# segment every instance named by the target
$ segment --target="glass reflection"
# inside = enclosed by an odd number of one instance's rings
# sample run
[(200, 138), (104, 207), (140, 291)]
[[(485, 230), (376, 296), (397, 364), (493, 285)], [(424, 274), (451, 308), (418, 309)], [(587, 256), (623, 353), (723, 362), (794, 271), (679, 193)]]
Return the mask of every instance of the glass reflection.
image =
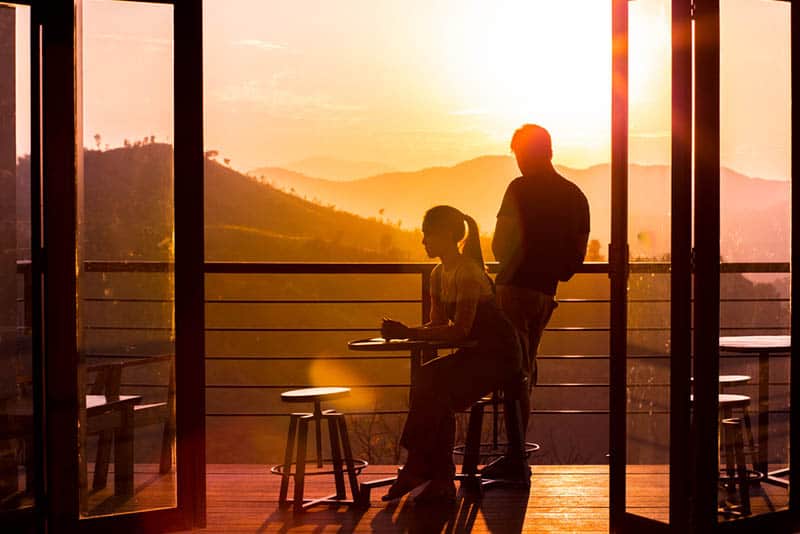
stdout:
[[(721, 107), (721, 262), (788, 263), (790, 256), (790, 212), (791, 143), (790, 4), (752, 0), (733, 0), (720, 3)], [(720, 368), (720, 480), (718, 498), (720, 522), (774, 512), (788, 507), (788, 473), (777, 471), (789, 465), (789, 360), (786, 348), (775, 344), (775, 336), (790, 334), (789, 275), (739, 272), (721, 275), (720, 304), (721, 347)], [(742, 377), (727, 383), (723, 377)], [(769, 477), (753, 484), (753, 477)], [(735, 347), (750, 342), (751, 349)]]
[(32, 318), (31, 303), (30, 161), (30, 8), (0, 4), (0, 511), (33, 506), (34, 487), (33, 440)]
[(79, 183), (78, 252), (80, 269), (78, 289), (79, 327), (81, 431), (79, 436), (81, 507), (82, 518), (176, 506), (174, 338), (174, 278), (169, 268), (174, 256), (172, 116), (172, 6), (127, 2), (83, 1), (83, 176)]

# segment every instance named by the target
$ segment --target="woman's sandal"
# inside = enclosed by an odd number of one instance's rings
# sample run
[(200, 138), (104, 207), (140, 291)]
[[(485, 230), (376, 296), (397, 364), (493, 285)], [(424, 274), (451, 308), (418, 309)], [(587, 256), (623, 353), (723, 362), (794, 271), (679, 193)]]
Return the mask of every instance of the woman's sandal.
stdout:
[(427, 481), (423, 478), (414, 474), (406, 468), (402, 468), (396, 480), (390, 487), (386, 494), (381, 499), (385, 502), (398, 499)]
[(449, 479), (433, 479), (418, 495), (414, 497), (414, 502), (418, 504), (438, 504), (451, 503), (456, 500), (456, 489), (453, 480)]

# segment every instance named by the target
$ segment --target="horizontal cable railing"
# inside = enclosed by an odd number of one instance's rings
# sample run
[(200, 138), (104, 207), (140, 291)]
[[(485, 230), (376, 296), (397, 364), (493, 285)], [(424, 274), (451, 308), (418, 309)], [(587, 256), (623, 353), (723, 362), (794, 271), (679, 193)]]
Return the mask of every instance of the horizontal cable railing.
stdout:
[[(236, 448), (240, 443), (226, 440), (234, 427), (250, 438), (279, 443), (287, 408), (279, 402), (280, 391), (317, 385), (350, 385), (355, 399), (380, 399), (373, 404), (359, 400), (345, 410), (350, 415), (365, 418), (400, 418), (407, 413), (408, 355), (403, 353), (348, 352), (346, 340), (378, 336), (380, 319), (386, 309), (397, 310), (414, 323), (428, 315), (431, 263), (394, 263), (206, 262), (206, 318), (207, 414), (215, 439)], [(607, 428), (597, 419), (587, 426), (585, 418), (608, 416), (609, 264), (585, 263), (575, 280), (561, 285), (558, 314), (546, 329), (531, 414), (555, 428), (565, 425), (572, 429)], [(174, 264), (155, 261), (87, 261), (82, 264), (81, 296), (84, 338), (92, 340), (86, 353), (95, 361), (141, 358), (169, 349), (173, 341), (171, 280)], [(669, 264), (661, 262), (630, 263), (629, 330), (629, 415), (654, 434), (630, 439), (654, 442), (663, 425), (646, 422), (668, 416), (669, 369)], [(787, 283), (780, 290), (738, 293), (736, 288), (722, 292), (721, 307), (771, 309), (772, 316), (753, 312), (753, 320), (723, 319), (723, 334), (762, 333), (789, 333)], [(761, 274), (776, 279), (791, 272), (789, 263), (749, 263), (721, 263), (720, 272), (727, 275)], [(122, 386), (138, 394), (163, 396), (167, 386), (147, 374), (123, 375)], [(770, 405), (769, 413), (780, 420), (789, 414), (784, 392), (789, 386), (784, 375), (774, 372), (769, 381), (778, 401)], [(18, 273), (25, 277), (25, 325), (30, 325), (29, 310), (31, 262), (18, 262)], [(748, 365), (756, 359), (721, 355), (731, 365)], [(372, 286), (350, 292), (358, 280), (367, 280), (374, 274)], [(755, 382), (738, 390), (751, 394), (758, 385), (758, 372), (750, 372)], [(338, 375), (330, 370), (358, 370), (357, 379), (348, 382), (348, 372)], [(786, 355), (775, 354), (775, 366), (788, 366)], [(645, 284), (659, 278), (656, 292)], [(489, 273), (497, 273), (497, 263), (488, 264)], [(155, 339), (161, 344), (154, 348), (145, 344)], [(551, 436), (551, 449), (560, 440)], [(273, 438), (254, 438), (265, 432)]]
[[(425, 311), (432, 263), (382, 263), (206, 262), (207, 275), (420, 275), (420, 298), (333, 298), (329, 300), (302, 298), (206, 298), (207, 305), (343, 305), (389, 304), (418, 305)], [(322, 354), (289, 356), (275, 355), (254, 355), (248, 356), (207, 354), (205, 361), (235, 364), (239, 362), (322, 361), (354, 360), (363, 361), (406, 361), (407, 355), (366, 353), (348, 354)], [(277, 327), (264, 325), (244, 326), (231, 325), (217, 326), (206, 327), (206, 332), (221, 334), (264, 333), (342, 333), (378, 335), (376, 326), (361, 325), (346, 327)], [(83, 264), (85, 273), (170, 273), (174, 265), (167, 262), (110, 262), (88, 261)], [(721, 263), (720, 272), (728, 274), (789, 273), (789, 263), (751, 263)], [(170, 304), (174, 299), (106, 296), (86, 296), (83, 302), (125, 304)], [(170, 326), (124, 324), (120, 325), (87, 324), (86, 330), (166, 332), (172, 330)], [(217, 384), (208, 384), (207, 389), (243, 390), (250, 389), (274, 390), (310, 386), (304, 383), (268, 384)], [(537, 357), (541, 361), (605, 361), (610, 357), (606, 354), (543, 354)], [(588, 382), (560, 381), (536, 384), (539, 389), (608, 388), (608, 382)], [(669, 274), (669, 263), (639, 262), (630, 264), (630, 274)], [(549, 326), (545, 331), (567, 333), (609, 333), (609, 326)], [(721, 299), (721, 303), (788, 303), (790, 299), (781, 297), (727, 297)], [(725, 331), (788, 331), (788, 325), (736, 326), (722, 325)], [(580, 274), (609, 274), (608, 263), (585, 263), (580, 270)], [(609, 298), (568, 298), (558, 299), (561, 304), (609, 304)], [(666, 360), (669, 354), (628, 354), (629, 361)], [(658, 326), (630, 326), (629, 333), (668, 332), (670, 327)], [(669, 304), (669, 298), (631, 298), (629, 302), (636, 305)], [(408, 388), (407, 380), (389, 384), (363, 384), (359, 388)], [(607, 410), (534, 410), (534, 413), (607, 413)], [(668, 388), (668, 383), (650, 384), (648, 388)], [(487, 265), (491, 273), (497, 272), (497, 263)], [(210, 412), (214, 416), (228, 416), (232, 414)], [(245, 415), (274, 415), (269, 412)], [(783, 382), (774, 382), (770, 385), (781, 386)]]

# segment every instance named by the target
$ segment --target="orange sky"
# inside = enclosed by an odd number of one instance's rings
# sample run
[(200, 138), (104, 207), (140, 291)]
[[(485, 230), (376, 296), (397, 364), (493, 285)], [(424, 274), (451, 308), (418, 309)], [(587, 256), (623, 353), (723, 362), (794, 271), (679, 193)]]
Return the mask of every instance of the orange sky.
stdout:
[[(483, 154), (508, 152), (508, 141), (515, 127), (524, 122), (538, 122), (552, 130), (557, 162), (582, 167), (609, 160), (610, 118), (610, 1), (588, 0), (531, 1), (399, 0), (395, 1), (305, 0), (278, 3), (259, 0), (205, 0), (206, 143), (242, 170), (322, 155), (349, 160), (377, 161), (391, 168), (408, 169), (456, 162)], [(84, 0), (84, 39), (85, 145), (95, 147), (94, 133), (111, 146), (155, 134), (157, 140), (171, 140), (171, 6)], [(789, 5), (761, 0), (723, 2), (722, 39), (723, 164), (754, 176), (786, 180), (789, 174)], [(631, 161), (666, 164), (669, 156), (669, 0), (639, 0), (631, 3)], [(27, 153), (27, 79), (19, 65), (19, 152)], [(28, 17), (20, 16), (17, 33), (24, 35)], [(23, 60), (27, 43), (17, 38)]]

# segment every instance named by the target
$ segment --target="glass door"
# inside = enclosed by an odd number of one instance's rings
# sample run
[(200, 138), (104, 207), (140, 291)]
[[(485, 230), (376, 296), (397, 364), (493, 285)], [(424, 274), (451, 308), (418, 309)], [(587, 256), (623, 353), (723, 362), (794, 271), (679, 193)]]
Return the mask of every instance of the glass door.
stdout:
[(613, 148), (614, 167), (612, 208), (616, 222), (612, 235), (612, 321), (610, 518), (612, 532), (657, 532), (688, 524), (688, 488), (679, 487), (686, 477), (672, 475), (689, 468), (688, 443), (690, 328), (691, 173), (691, 41), (690, 2), (672, 2), (668, 0), (646, 0), (635, 2), (614, 2)]
[[(790, 407), (797, 394), (791, 386), (798, 373), (791, 344), (793, 325), (790, 300), (797, 294), (789, 273), (798, 246), (791, 228), (797, 196), (791, 185), (793, 175), (792, 66), (791, 4), (783, 2), (707, 0), (702, 2), (615, 2), (614, 89), (615, 225), (611, 273), (613, 294), (611, 410), (611, 531), (628, 532), (686, 529), (691, 532), (740, 531), (794, 532), (797, 489), (791, 484), (792, 448), (797, 419)], [(658, 191), (658, 161), (648, 164), (649, 180), (638, 179), (640, 161), (667, 152), (669, 184)], [(643, 144), (641, 134), (660, 122), (670, 124)], [(640, 38), (640, 32), (660, 36), (661, 49)], [(649, 70), (644, 77), (636, 71), (643, 62)]]
[(165, 531), (203, 526), (205, 513), (204, 448), (203, 187), (201, 5), (101, 0), (78, 0), (72, 5), (41, 5), (43, 70), (41, 93), (43, 151), (45, 280), (45, 367), (47, 375), (47, 458), (50, 501), (47, 511), (52, 531)]
[(26, 5), (0, 3), (0, 274), (0, 393), (0, 524), (30, 524), (40, 496), (38, 482), (41, 478), (41, 464), (38, 460), (39, 421), (41, 406), (37, 399), (41, 393), (38, 372), (39, 359), (34, 357), (39, 331), (34, 310), (35, 293), (33, 256), (37, 207), (30, 199), (38, 194), (38, 176), (33, 173), (31, 85), (32, 68), (31, 59), (32, 30), (31, 7)]

